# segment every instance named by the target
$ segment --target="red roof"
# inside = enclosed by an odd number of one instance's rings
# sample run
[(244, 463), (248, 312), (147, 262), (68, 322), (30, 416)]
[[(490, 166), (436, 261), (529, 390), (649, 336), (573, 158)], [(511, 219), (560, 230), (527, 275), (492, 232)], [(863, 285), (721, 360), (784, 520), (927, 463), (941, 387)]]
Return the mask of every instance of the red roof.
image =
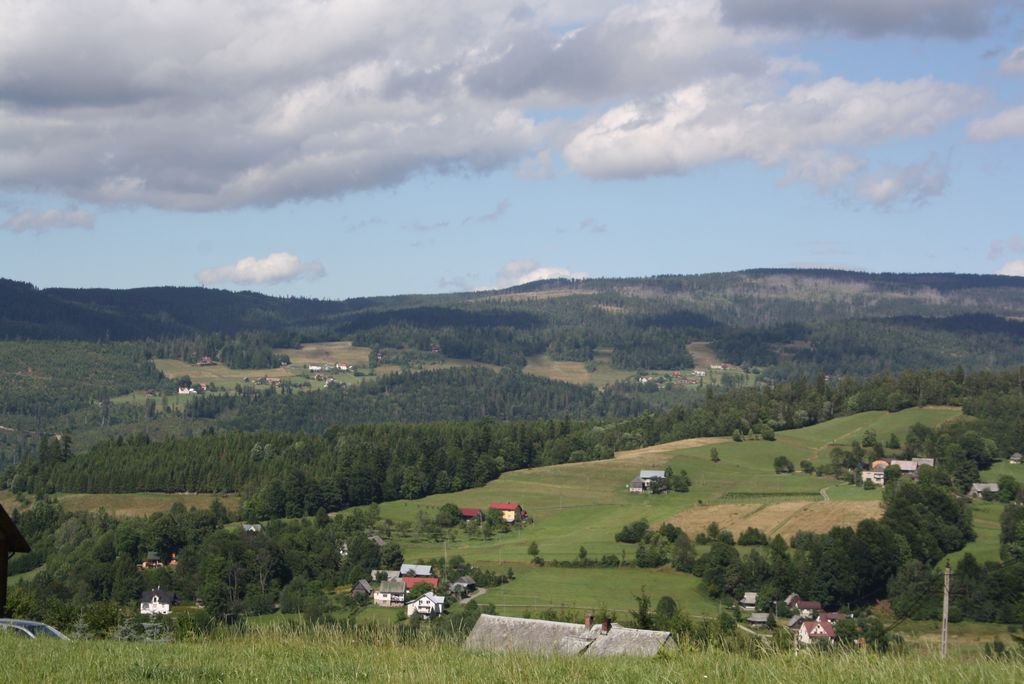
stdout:
[(476, 517), (482, 514), (481, 509), (477, 508), (460, 508), (460, 515), (463, 517)]
[(521, 508), (518, 504), (508, 503), (491, 503), (488, 507), (492, 509), (503, 510), (515, 510)]
[(401, 578), (405, 585), (407, 590), (411, 589), (415, 586), (422, 583), (427, 583), (433, 588), (438, 588), (438, 578), (434, 577), (403, 577)]
[(822, 604), (818, 601), (800, 600), (795, 601), (795, 607), (801, 610), (816, 610), (820, 611), (822, 608)]

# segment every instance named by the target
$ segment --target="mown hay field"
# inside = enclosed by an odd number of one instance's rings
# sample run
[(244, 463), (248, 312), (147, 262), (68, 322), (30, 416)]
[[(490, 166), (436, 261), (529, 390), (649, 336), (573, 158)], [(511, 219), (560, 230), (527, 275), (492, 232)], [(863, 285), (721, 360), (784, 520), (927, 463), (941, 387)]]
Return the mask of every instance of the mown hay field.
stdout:
[(758, 528), (770, 537), (779, 534), (789, 540), (798, 530), (823, 533), (838, 525), (850, 525), (854, 521), (880, 518), (884, 510), (879, 501), (831, 501), (825, 502), (787, 501), (773, 504), (726, 504), (692, 507), (668, 520), (692, 536), (714, 522), (737, 535), (749, 527)]
[[(94, 511), (104, 510), (112, 515), (123, 517), (144, 517), (154, 513), (168, 511), (175, 503), (181, 503), (187, 508), (208, 509), (214, 500), (219, 499), (228, 510), (238, 510), (240, 506), (240, 496), (235, 494), (159, 493), (141, 492), (143, 493), (112, 493), (96, 494), (80, 493), (56, 494), (55, 497), (67, 511)], [(9, 490), (0, 490), (0, 504), (9, 512), (22, 506)]]

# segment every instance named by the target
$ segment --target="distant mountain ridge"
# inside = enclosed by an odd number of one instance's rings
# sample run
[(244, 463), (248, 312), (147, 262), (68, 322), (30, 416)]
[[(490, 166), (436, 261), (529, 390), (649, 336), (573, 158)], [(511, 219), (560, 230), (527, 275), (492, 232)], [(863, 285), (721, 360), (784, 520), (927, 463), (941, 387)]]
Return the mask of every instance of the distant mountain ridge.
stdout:
[(728, 273), (541, 281), (497, 291), (450, 294), (386, 296), (333, 300), (270, 296), (249, 291), (236, 292), (196, 287), (151, 287), (122, 290), (106, 289), (35, 288), (31, 284), (0, 278), (0, 338), (129, 340), (213, 333), (233, 334), (245, 330), (276, 331), (302, 329), (334, 334), (402, 321), (414, 325), (508, 325), (518, 328), (537, 324), (536, 315), (553, 324), (573, 322), (570, 307), (551, 303), (568, 299), (589, 308), (602, 307), (636, 317), (639, 327), (677, 326), (686, 317), (688, 327), (709, 328), (718, 325), (749, 328), (855, 318), (940, 317), (984, 314), (1009, 319), (1024, 318), (1024, 278), (996, 275), (867, 273), (821, 269), (758, 269)]

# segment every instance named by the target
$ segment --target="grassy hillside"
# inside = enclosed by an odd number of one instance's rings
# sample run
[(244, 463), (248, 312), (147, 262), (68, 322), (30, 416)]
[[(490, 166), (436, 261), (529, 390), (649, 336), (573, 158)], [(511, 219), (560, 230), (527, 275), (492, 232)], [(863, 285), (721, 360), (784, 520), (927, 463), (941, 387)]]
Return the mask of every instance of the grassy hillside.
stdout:
[(787, 652), (755, 657), (710, 650), (676, 649), (659, 658), (614, 657), (600, 658), (464, 652), (458, 639), (439, 639), (423, 634), (404, 639), (386, 630), (343, 631), (327, 627), (296, 629), (269, 627), (238, 636), (226, 635), (195, 641), (168, 643), (18, 641), (0, 634), (0, 681), (39, 681), (274, 682), (297, 681), (472, 682), (476, 681), (593, 683), (598, 682), (790, 682), (816, 675), (835, 683), (948, 682), (1008, 682), (1024, 680), (1024, 660), (950, 659), (942, 662), (936, 655), (886, 656), (860, 652), (829, 654)]
[[(670, 595), (692, 613), (711, 614), (719, 609), (696, 591), (696, 578), (678, 573), (643, 570), (536, 568), (526, 550), (535, 541), (545, 560), (573, 560), (583, 545), (592, 559), (612, 555), (632, 560), (635, 546), (614, 542), (614, 535), (626, 524), (644, 517), (653, 527), (670, 520), (693, 536), (713, 519), (737, 533), (752, 525), (789, 536), (798, 529), (822, 530), (822, 523), (854, 525), (864, 517), (879, 517), (881, 493), (806, 474), (776, 475), (772, 464), (776, 455), (787, 455), (795, 464), (804, 459), (825, 464), (833, 444), (847, 444), (870, 428), (887, 437), (891, 431), (902, 438), (909, 426), (917, 422), (932, 426), (960, 415), (955, 408), (918, 408), (895, 413), (869, 412), (806, 428), (778, 433), (776, 441), (747, 441), (739, 443), (719, 438), (687, 440), (618, 454), (611, 460), (543, 467), (507, 473), (484, 487), (420, 499), (389, 502), (380, 505), (381, 517), (414, 524), (420, 516), (433, 517), (441, 505), (451, 502), (461, 507), (485, 507), (492, 502), (518, 502), (527, 510), (534, 523), (521, 529), (489, 539), (469, 538), (465, 532), (452, 533), (447, 540), (434, 540), (412, 533), (400, 539), (407, 560), (428, 560), (458, 553), (471, 562), (500, 569), (512, 568), (518, 579), (502, 588), (491, 590), (488, 602), (502, 603), (502, 613), (519, 614), (541, 605), (589, 608), (629, 609), (643, 585), (652, 596)], [(656, 496), (629, 494), (625, 486), (641, 469), (666, 467), (686, 470), (692, 481), (691, 491)], [(713, 464), (709, 456), (711, 445), (719, 450), (721, 461)]]

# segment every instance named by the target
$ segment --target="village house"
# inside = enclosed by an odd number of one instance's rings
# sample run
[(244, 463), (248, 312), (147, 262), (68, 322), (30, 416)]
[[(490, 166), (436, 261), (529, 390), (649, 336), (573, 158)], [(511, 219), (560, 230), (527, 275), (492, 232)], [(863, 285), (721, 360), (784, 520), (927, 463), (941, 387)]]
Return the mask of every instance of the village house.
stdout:
[(143, 561), (136, 566), (140, 569), (150, 569), (164, 567), (163, 557), (157, 552), (149, 551)]
[(366, 579), (359, 579), (353, 586), (350, 593), (353, 597), (360, 596), (364, 596), (371, 597), (374, 592), (371, 584)]
[(173, 605), (177, 604), (179, 600), (177, 595), (174, 591), (162, 590), (159, 586), (155, 589), (142, 592), (140, 599), (140, 605), (139, 612), (143, 615), (165, 615), (170, 613)]
[(972, 498), (983, 498), (987, 494), (993, 495), (999, 493), (999, 485), (995, 483), (972, 483), (970, 490), (968, 492), (968, 496)]
[(755, 610), (758, 597), (758, 592), (745, 592), (739, 602), (740, 606), (743, 610), (751, 611)]
[(470, 576), (466, 575), (459, 578), (450, 584), (449, 589), (450, 594), (463, 598), (472, 594), (478, 589), (474, 579)]
[(809, 620), (801, 623), (798, 634), (798, 638), (800, 643), (807, 645), (814, 643), (830, 643), (835, 640), (836, 633), (832, 624), (827, 621), (813, 621)]
[(444, 609), (445, 598), (432, 592), (428, 592), (407, 604), (406, 608), (407, 612), (407, 616), (419, 615), (424, 619), (429, 619), (441, 615)]
[(753, 612), (747, 619), (748, 624), (753, 627), (768, 627), (770, 623), (770, 617), (769, 613), (763, 612)]
[(509, 523), (515, 523), (523, 521), (527, 516), (526, 512), (519, 504), (509, 503), (490, 503), (489, 509), (501, 511), (502, 521)]
[(373, 594), (373, 601), (375, 605), (383, 607), (399, 607), (405, 605), (406, 584), (400, 580), (384, 580)]
[(465, 521), (475, 520), (476, 521), (481, 521), (485, 518), (482, 510), (478, 508), (460, 508), (459, 511), (461, 519)]
[(822, 610), (822, 606), (820, 602), (816, 601), (803, 600), (798, 594), (792, 593), (785, 599), (785, 603), (788, 608), (798, 614), (805, 619), (812, 619)]
[(1017, 465), (1021, 464), (1022, 460), (1024, 460), (1024, 456), (1020, 452), (1016, 452), (1009, 457), (1009, 463), (1013, 465)]
[(891, 459), (889, 462), (890, 465), (899, 467), (902, 474), (913, 479), (917, 479), (920, 466), (929, 466), (934, 467), (934, 458), (924, 458), (916, 457), (909, 460)]
[(665, 478), (665, 470), (641, 470), (638, 476), (629, 482), (627, 488), (630, 493), (644, 493), (652, 491), (653, 480)]
[(885, 483), (885, 477), (884, 468), (880, 470), (865, 470), (861, 472), (861, 482), (869, 482), (878, 487), (884, 487)]
[(670, 632), (627, 628), (608, 620), (595, 624), (590, 614), (582, 624), (482, 614), (464, 643), (465, 649), (496, 652), (519, 651), (540, 654), (556, 654), (594, 656), (620, 655), (643, 656), (655, 656), (663, 647), (674, 646), (676, 642)]
[(241, 527), (242, 532), (252, 534), (260, 533), (262, 530), (262, 525), (258, 523), (243, 523)]
[(407, 590), (410, 590), (414, 587), (421, 584), (427, 584), (433, 589), (438, 589), (439, 578), (433, 577), (407, 576), (400, 579), (404, 584)]
[(431, 565), (420, 565), (404, 563), (400, 566), (399, 575), (403, 577), (409, 576), (420, 577), (431, 577), (433, 574)]

